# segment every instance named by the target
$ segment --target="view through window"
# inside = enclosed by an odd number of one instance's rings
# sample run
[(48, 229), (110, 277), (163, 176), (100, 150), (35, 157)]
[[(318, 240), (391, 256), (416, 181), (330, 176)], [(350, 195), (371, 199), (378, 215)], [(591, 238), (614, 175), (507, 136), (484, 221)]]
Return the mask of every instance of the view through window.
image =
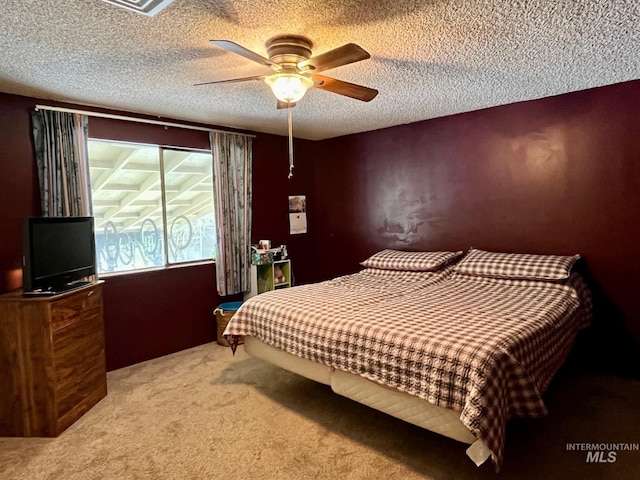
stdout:
[(206, 151), (161, 147), (157, 146), (100, 140), (89, 140), (88, 145), (93, 211), (96, 233), (96, 253), (99, 273), (121, 272), (210, 259), (214, 257), (216, 237), (214, 211), (212, 162), (211, 153)]

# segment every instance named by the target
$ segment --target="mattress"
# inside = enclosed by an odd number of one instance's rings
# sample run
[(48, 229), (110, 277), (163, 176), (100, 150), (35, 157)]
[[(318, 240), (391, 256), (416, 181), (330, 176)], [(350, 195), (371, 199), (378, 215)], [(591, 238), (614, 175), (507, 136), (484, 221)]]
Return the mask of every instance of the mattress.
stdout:
[(329, 385), (335, 393), (343, 396), (407, 422), (466, 444), (474, 444), (467, 449), (467, 455), (479, 466), (490, 457), (490, 451), (483, 442), (475, 437), (460, 420), (460, 413), (446, 408), (437, 406), (411, 395), (375, 383), (353, 374), (334, 369), (288, 353), (268, 345), (254, 337), (249, 336), (244, 338), (244, 349), (250, 355), (297, 374), (323, 384)]

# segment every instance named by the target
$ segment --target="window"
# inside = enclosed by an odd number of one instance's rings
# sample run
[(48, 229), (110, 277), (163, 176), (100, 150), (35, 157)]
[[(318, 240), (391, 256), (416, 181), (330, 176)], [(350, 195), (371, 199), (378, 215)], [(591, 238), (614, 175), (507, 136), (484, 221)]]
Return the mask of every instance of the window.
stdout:
[(93, 208), (96, 233), (96, 253), (99, 273), (122, 272), (181, 263), (213, 259), (216, 239), (213, 194), (212, 155), (207, 151), (161, 147), (157, 146), (100, 140), (88, 140), (88, 146)]

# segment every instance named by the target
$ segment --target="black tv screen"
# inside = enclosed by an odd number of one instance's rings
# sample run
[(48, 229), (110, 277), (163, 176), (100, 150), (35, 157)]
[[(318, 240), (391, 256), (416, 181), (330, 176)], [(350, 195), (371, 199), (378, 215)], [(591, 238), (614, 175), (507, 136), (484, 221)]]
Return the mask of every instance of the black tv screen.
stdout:
[(55, 293), (73, 288), (75, 283), (87, 277), (95, 274), (95, 257), (94, 224), (93, 217), (33, 217), (25, 220), (23, 232), (23, 288), (25, 292), (40, 291)]

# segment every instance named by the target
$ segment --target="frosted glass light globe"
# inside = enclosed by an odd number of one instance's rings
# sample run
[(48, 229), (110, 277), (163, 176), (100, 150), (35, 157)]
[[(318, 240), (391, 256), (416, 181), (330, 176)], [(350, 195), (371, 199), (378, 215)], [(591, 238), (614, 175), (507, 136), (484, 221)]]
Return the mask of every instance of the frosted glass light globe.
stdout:
[(280, 73), (271, 75), (265, 78), (265, 82), (269, 85), (277, 99), (286, 103), (296, 103), (303, 97), (307, 89), (313, 85), (313, 80), (306, 76), (295, 73), (288, 73), (286, 74)]

